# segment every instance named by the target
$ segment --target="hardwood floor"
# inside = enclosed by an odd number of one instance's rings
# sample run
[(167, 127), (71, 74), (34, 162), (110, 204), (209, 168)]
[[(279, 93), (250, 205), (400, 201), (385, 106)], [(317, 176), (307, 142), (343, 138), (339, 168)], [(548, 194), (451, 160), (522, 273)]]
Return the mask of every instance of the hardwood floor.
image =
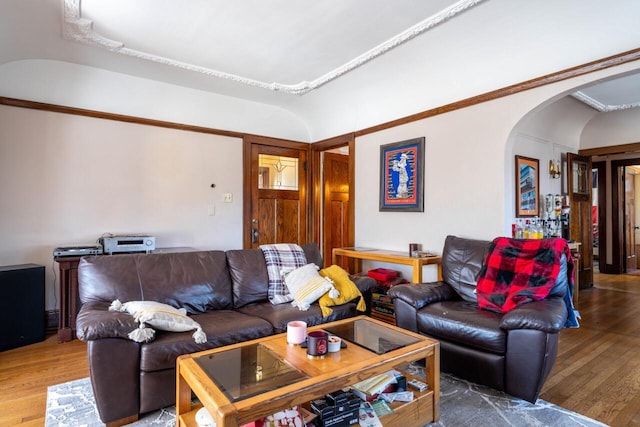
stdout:
[(580, 328), (561, 330), (558, 357), (550, 376), (544, 386), (540, 398), (613, 426), (640, 426), (640, 334), (640, 277), (627, 275), (613, 275), (595, 274), (594, 279), (595, 287), (580, 291), (578, 309), (582, 317)]
[[(613, 426), (640, 426), (640, 310), (640, 277), (635, 276), (595, 274), (595, 288), (580, 291), (580, 304), (578, 308), (582, 316), (580, 328), (563, 330), (560, 335), (559, 354), (555, 365), (544, 387), (540, 398)], [(0, 353), (0, 426), (44, 426), (47, 387), (52, 385), (89, 376), (85, 344), (77, 340), (59, 345), (56, 336), (51, 336), (43, 342)]]
[(67, 343), (59, 344), (56, 336), (50, 336), (45, 341), (11, 350), (0, 352), (0, 426), (43, 426), (46, 406), (47, 386), (87, 377), (89, 372), (86, 354), (86, 346), (83, 342), (76, 340)]

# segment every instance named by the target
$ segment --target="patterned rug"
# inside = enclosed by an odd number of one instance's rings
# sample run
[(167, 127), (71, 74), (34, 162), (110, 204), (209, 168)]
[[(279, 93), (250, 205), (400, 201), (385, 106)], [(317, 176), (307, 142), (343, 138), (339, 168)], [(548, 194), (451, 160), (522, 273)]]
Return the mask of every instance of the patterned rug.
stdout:
[[(564, 427), (600, 427), (606, 425), (539, 399), (535, 405), (528, 402), (510, 397), (502, 393), (443, 374), (441, 378), (441, 417), (439, 422), (427, 425), (431, 427), (459, 427), (463, 426), (520, 427), (532, 426), (539, 427), (545, 426)], [(47, 399), (46, 427), (69, 427), (74, 426), (93, 427), (103, 426), (98, 417), (89, 378), (78, 380), (49, 387)], [(148, 426), (175, 427), (175, 407), (169, 407), (147, 415), (131, 425), (137, 427)], [(415, 367), (415, 373), (419, 374), (420, 367)]]

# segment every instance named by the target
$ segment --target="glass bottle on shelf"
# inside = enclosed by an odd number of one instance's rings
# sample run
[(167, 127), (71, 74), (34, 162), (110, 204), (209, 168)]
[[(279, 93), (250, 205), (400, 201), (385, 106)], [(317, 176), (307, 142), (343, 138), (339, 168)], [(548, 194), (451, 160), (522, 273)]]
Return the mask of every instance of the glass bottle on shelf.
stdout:
[(515, 231), (515, 235), (514, 237), (518, 239), (522, 239), (523, 237), (523, 232), (522, 221), (519, 219), (517, 219), (516, 222)]

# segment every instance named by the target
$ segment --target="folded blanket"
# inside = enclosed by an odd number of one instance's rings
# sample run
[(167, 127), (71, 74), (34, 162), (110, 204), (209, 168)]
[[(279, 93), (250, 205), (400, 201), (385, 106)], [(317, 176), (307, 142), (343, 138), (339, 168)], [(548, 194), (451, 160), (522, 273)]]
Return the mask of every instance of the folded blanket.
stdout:
[[(480, 273), (476, 291), (479, 307), (502, 313), (507, 312), (522, 304), (546, 298), (557, 283), (565, 283), (568, 287), (564, 301), (567, 306), (570, 318), (566, 326), (577, 326), (576, 314), (571, 299), (573, 288), (573, 263), (571, 253), (567, 242), (562, 238), (540, 239), (514, 239), (503, 237), (498, 237), (492, 242)], [(566, 280), (557, 281), (561, 270), (561, 260), (563, 254), (566, 258)]]
[(293, 301), (293, 299), (284, 281), (284, 277), (287, 273), (307, 264), (306, 256), (301, 246), (294, 244), (270, 244), (260, 246), (265, 258), (269, 280), (268, 291), (268, 297), (270, 302), (274, 304), (279, 304)]

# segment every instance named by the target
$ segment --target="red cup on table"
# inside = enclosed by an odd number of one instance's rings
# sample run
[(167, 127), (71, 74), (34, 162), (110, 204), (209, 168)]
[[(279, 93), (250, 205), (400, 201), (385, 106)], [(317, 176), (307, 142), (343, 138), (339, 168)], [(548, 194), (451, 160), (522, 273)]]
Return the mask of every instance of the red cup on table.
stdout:
[(321, 331), (313, 331), (308, 334), (307, 339), (307, 354), (308, 358), (322, 358), (327, 354), (328, 350), (328, 333)]

